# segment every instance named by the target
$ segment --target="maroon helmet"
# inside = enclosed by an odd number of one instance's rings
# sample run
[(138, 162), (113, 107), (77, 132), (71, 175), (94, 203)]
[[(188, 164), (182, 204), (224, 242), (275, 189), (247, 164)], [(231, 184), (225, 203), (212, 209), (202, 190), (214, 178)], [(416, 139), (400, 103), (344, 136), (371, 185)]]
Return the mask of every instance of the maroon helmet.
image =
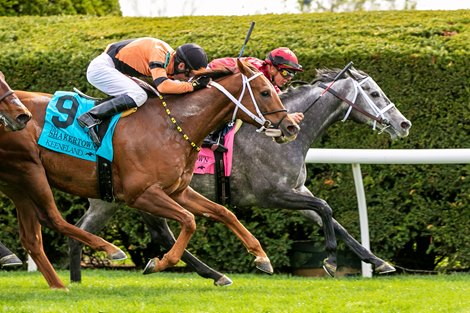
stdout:
[(279, 69), (285, 69), (289, 71), (296, 72), (303, 72), (302, 65), (298, 64), (298, 60), (295, 54), (288, 48), (284, 47), (280, 47), (273, 50), (269, 53), (266, 59), (267, 63), (272, 65)]

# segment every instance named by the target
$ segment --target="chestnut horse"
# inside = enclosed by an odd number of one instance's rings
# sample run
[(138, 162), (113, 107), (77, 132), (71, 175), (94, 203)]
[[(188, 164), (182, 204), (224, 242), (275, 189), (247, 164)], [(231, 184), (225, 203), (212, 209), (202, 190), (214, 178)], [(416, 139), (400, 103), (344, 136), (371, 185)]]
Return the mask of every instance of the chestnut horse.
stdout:
[[(32, 116), (28, 109), (24, 106), (6, 82), (4, 75), (0, 70), (0, 125), (3, 127), (2, 131), (17, 131), (23, 129)], [(22, 263), (20, 259), (12, 252), (0, 242), (0, 266), (8, 266), (21, 265)], [(0, 181), (3, 181), (4, 170), (0, 171)]]
[[(152, 215), (176, 220), (181, 226), (181, 231), (172, 248), (161, 259), (155, 258), (147, 263), (146, 272), (158, 272), (177, 263), (196, 228), (194, 214), (205, 216), (223, 223), (237, 235), (250, 253), (254, 254), (256, 267), (268, 273), (273, 272), (269, 259), (258, 241), (238, 220), (235, 215), (224, 207), (205, 198), (189, 186), (198, 152), (197, 148), (210, 131), (223, 125), (235, 117), (261, 127), (260, 131), (265, 130), (279, 142), (293, 141), (300, 128), (289, 117), (276, 92), (269, 81), (259, 72), (238, 60), (238, 72), (205, 70), (199, 73), (216, 79), (208, 88), (188, 94), (167, 96), (165, 100), (151, 97), (145, 105), (130, 116), (119, 120), (113, 137), (114, 155), (112, 167), (114, 197), (132, 207)], [(17, 95), (33, 114), (33, 119), (23, 131), (14, 134), (0, 133), (0, 147), (6, 147), (2, 152), (2, 170), (11, 176), (0, 182), (0, 189), (13, 201), (17, 208), (21, 242), (35, 262), (51, 288), (65, 288), (43, 251), (41, 235), (41, 223), (96, 250), (104, 251), (112, 261), (122, 259), (126, 256), (119, 248), (98, 237), (67, 223), (61, 216), (55, 204), (50, 186), (81, 197), (99, 198), (97, 172), (95, 163), (45, 149), (36, 143), (44, 124), (45, 110), (52, 95), (42, 93), (17, 91)]]

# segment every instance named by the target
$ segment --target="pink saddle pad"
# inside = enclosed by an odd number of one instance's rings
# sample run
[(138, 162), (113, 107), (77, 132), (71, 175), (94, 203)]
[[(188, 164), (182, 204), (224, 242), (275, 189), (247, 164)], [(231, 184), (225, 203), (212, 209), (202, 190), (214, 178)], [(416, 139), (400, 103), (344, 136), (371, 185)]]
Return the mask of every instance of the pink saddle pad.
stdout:
[[(215, 159), (214, 152), (209, 148), (201, 148), (195, 166), (194, 174), (215, 174)], [(233, 147), (234, 137), (238, 127), (233, 127), (225, 136), (225, 141), (224, 146), (229, 150), (223, 154), (223, 158), (225, 171), (225, 176), (230, 176), (231, 172), (232, 165)]]

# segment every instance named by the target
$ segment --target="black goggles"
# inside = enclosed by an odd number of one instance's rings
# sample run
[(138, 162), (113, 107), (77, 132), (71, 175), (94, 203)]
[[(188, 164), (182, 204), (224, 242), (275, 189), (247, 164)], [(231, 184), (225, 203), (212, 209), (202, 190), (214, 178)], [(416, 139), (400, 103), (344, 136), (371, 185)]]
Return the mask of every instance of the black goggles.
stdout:
[(295, 75), (296, 74), (295, 71), (290, 70), (286, 69), (282, 69), (278, 68), (277, 69), (280, 75), (284, 78), (293, 78)]

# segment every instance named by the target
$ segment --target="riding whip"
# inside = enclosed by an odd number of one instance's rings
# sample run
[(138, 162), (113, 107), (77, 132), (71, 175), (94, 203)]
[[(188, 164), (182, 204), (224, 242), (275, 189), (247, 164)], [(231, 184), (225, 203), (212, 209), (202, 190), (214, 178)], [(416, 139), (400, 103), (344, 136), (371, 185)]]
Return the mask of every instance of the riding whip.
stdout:
[(250, 37), (252, 32), (255, 25), (255, 24), (254, 20), (251, 24), (247, 34), (243, 45), (238, 56), (239, 59), (242, 55), (244, 51), (246, 45), (249, 40)]

